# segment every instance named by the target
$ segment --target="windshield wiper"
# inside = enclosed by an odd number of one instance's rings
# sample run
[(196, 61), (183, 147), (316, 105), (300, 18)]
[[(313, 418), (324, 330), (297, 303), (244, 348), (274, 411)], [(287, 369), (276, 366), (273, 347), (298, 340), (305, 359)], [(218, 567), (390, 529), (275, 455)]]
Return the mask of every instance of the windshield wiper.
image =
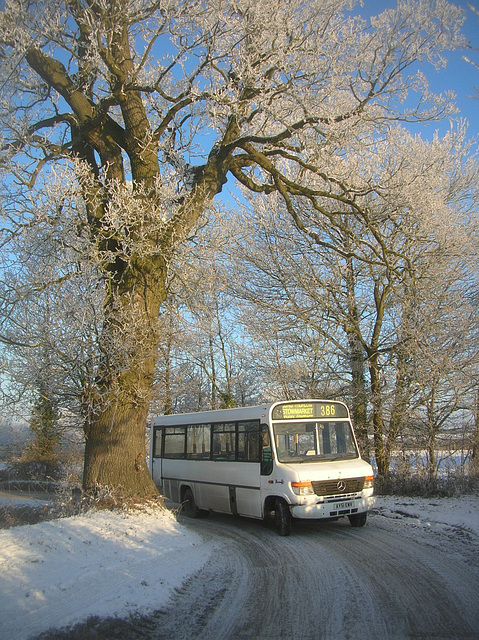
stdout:
[(310, 455), (300, 460), (301, 463), (309, 462), (313, 461), (322, 460), (324, 459), (323, 456), (319, 455)]

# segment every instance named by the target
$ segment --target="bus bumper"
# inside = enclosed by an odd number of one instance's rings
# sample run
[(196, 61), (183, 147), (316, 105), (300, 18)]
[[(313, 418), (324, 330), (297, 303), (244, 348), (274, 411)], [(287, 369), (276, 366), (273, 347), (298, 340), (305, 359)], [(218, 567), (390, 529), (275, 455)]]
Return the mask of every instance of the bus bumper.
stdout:
[(312, 519), (333, 518), (366, 512), (373, 507), (376, 499), (372, 496), (355, 499), (340, 499), (330, 502), (319, 502), (315, 504), (290, 505), (292, 516), (299, 519)]

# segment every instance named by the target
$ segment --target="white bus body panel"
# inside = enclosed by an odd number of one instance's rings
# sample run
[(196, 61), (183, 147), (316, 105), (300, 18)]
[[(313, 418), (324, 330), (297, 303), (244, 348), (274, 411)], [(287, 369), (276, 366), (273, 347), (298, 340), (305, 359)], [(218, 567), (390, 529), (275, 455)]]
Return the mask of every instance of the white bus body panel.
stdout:
[[(349, 479), (374, 475), (371, 465), (361, 459), (352, 460), (324, 461), (319, 463), (287, 464), (277, 463), (272, 475), (269, 480), (274, 483), (274, 493), (279, 497), (283, 497), (290, 506), (293, 517), (300, 519), (310, 519), (331, 518), (349, 514), (366, 512), (374, 505), (373, 488), (339, 495), (321, 496), (315, 495), (299, 496), (294, 493), (291, 487), (291, 482), (316, 482), (331, 481), (344, 482)], [(284, 491), (277, 490), (280, 487), (284, 487)]]
[[(180, 502), (181, 486), (188, 486), (192, 489), (196, 504), (199, 509), (209, 509), (223, 513), (235, 513), (246, 516), (262, 518), (262, 497), (261, 484), (265, 480), (260, 475), (260, 463), (252, 463), (211, 461), (174, 460), (162, 459), (163, 484), (162, 489), (164, 494), (175, 502)], [(154, 472), (153, 479), (160, 488), (160, 479)], [(224, 464), (227, 471), (227, 479), (223, 476), (221, 468)], [(221, 482), (217, 481), (219, 477), (223, 478)]]
[[(162, 459), (163, 485), (159, 475), (159, 460), (154, 458), (152, 468), (154, 481), (163, 493), (175, 502), (180, 502), (181, 487), (187, 485), (192, 489), (196, 505), (201, 509), (209, 509), (222, 513), (235, 513), (239, 515), (257, 518), (264, 517), (264, 505), (267, 497), (272, 495), (284, 498), (291, 508), (293, 517), (300, 519), (315, 519), (341, 516), (343, 511), (361, 513), (369, 510), (374, 505), (373, 489), (365, 489), (359, 492), (337, 496), (298, 496), (292, 491), (291, 482), (319, 482), (329, 480), (339, 481), (357, 477), (372, 475), (372, 467), (361, 459), (302, 464), (287, 464), (276, 463), (272, 474), (268, 476), (260, 476), (260, 464), (253, 463), (189, 461)], [(218, 482), (218, 477), (224, 478), (220, 470), (223, 465), (227, 465), (227, 481)], [(232, 491), (234, 501), (232, 505)]]

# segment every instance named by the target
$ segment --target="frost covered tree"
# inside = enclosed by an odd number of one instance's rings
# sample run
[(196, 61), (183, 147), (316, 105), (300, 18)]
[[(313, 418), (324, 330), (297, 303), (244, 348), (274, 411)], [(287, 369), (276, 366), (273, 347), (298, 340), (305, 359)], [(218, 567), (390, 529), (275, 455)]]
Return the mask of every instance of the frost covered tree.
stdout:
[[(293, 332), (299, 344), (307, 326), (323, 338), (316, 364), (323, 377), (336, 382), (336, 392), (348, 398), (363, 454), (369, 455), (368, 422), (374, 435), (374, 453), (380, 475), (388, 475), (391, 456), (399, 434), (410, 421), (414, 409), (418, 420), (428, 421), (428, 435), (416, 428), (416, 443), (430, 442), (433, 451), (435, 436), (460, 405), (463, 409), (470, 389), (475, 384), (478, 361), (474, 284), (477, 280), (476, 260), (477, 238), (478, 167), (473, 145), (467, 141), (465, 128), (460, 127), (427, 142), (401, 128), (390, 129), (387, 139), (371, 141), (349, 171), (356, 172), (355, 183), (365, 185), (352, 207), (338, 207), (334, 216), (319, 215), (311, 206), (295, 206), (296, 232), (291, 225), (283, 203), (256, 198), (238, 223), (231, 251), (237, 258), (233, 271), (243, 264), (243, 279), (233, 284), (237, 295), (247, 298), (262, 318), (272, 315), (280, 332), (284, 362)], [(289, 385), (298, 387), (299, 381), (290, 375)], [(268, 334), (275, 335), (272, 323)], [(337, 357), (331, 367), (332, 353)]]
[[(4, 242), (36, 219), (35, 202), (64, 174), (64, 192), (58, 191), (57, 210), (68, 200), (76, 218), (75, 228), (85, 244), (77, 265), (94, 264), (103, 295), (94, 383), (85, 395), (83, 411), (86, 442), (84, 485), (89, 490), (99, 485), (122, 486), (127, 493), (145, 495), (155, 491), (144, 462), (144, 431), (157, 356), (159, 307), (165, 298), (168, 265), (178, 246), (193, 234), (204, 213), (231, 175), (253, 193), (279, 193), (292, 216), (301, 197), (325, 215), (332, 215), (340, 202), (354, 205), (358, 187), (339, 169), (351, 139), (360, 140), (363, 130), (381, 130), (391, 118), (415, 121), (447, 115), (452, 97), (431, 95), (419, 64), (443, 65), (445, 51), (460, 45), (461, 10), (442, 0), (399, 0), (397, 7), (367, 21), (358, 17), (352, 0), (313, 3), (291, 0), (260, 3), (255, 0), (213, 0), (209, 1), (87, 0), (6, 0), (0, 14), (0, 111), (4, 200), (2, 205)], [(29, 189), (30, 205), (7, 197), (14, 190), (24, 198)], [(65, 244), (75, 243), (75, 236), (64, 237)]]
[[(79, 269), (78, 260), (84, 246), (75, 226), (72, 239), (72, 220), (65, 199), (61, 210), (54, 209), (55, 185), (51, 184), (48, 193), (32, 202), (10, 189), (11, 200), (15, 206), (17, 228), (6, 243), (0, 257), (0, 330), (4, 371), (1, 387), (2, 408), (31, 424), (36, 435), (45, 440), (44, 445), (36, 447), (37, 452), (44, 448), (50, 435), (53, 448), (71, 434), (71, 429), (81, 429), (83, 414), (83, 402), (94, 382), (98, 346), (99, 316), (101, 312), (102, 296), (95, 270), (88, 270), (86, 263)], [(35, 210), (35, 219), (28, 219), (27, 212)], [(45, 434), (41, 431), (45, 415)], [(9, 211), (5, 203), (4, 213)]]
[(160, 354), (158, 359), (153, 404), (165, 407), (168, 412), (197, 411), (255, 404), (261, 400), (261, 381), (257, 371), (258, 350), (255, 343), (256, 337), (248, 334), (239, 318), (235, 296), (228, 287), (229, 272), (224, 268), (230, 261), (228, 237), (235, 232), (228, 219), (232, 214), (217, 210), (217, 215), (212, 215), (208, 223), (195, 237), (194, 242), (182, 247), (169, 269), (168, 301), (161, 308)]

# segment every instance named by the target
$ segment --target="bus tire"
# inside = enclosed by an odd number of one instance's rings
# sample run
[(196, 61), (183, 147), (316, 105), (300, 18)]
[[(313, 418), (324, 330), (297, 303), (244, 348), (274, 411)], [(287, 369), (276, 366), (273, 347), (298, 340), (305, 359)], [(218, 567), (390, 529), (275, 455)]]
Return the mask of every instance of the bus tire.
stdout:
[(181, 511), (188, 517), (193, 518), (200, 518), (201, 513), (196, 505), (192, 491), (189, 487), (185, 489), (183, 494), (182, 505)]
[(288, 504), (282, 498), (277, 498), (275, 504), (275, 520), (277, 531), (280, 536), (288, 536), (291, 534), (292, 526), (292, 518), (290, 510)]
[(367, 520), (367, 512), (362, 512), (364, 513), (353, 514), (349, 516), (348, 516), (350, 523), (352, 527), (361, 527), (365, 525)]

